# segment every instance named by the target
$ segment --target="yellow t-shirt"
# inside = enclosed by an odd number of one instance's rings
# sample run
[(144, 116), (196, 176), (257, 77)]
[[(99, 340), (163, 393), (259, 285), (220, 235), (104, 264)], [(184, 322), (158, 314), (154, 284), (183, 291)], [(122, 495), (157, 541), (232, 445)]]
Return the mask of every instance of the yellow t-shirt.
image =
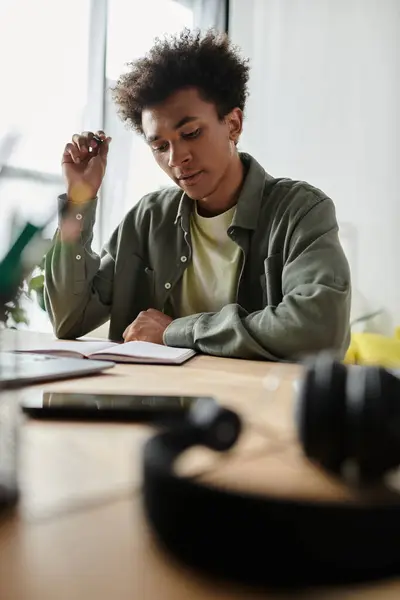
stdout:
[(227, 231), (232, 221), (235, 211), (235, 206), (223, 213), (214, 217), (203, 217), (198, 215), (196, 203), (191, 218), (190, 226), (192, 246), (192, 260), (184, 273), (182, 282), (180, 316), (186, 316), (202, 312), (217, 312), (226, 305), (235, 302), (241, 257), (241, 249), (227, 236)]

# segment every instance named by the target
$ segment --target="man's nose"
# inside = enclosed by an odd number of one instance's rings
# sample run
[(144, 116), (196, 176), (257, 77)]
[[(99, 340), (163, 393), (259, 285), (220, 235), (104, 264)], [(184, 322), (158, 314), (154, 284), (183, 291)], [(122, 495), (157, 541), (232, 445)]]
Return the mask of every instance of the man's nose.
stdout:
[(168, 166), (171, 168), (176, 167), (180, 167), (181, 165), (189, 162), (191, 158), (191, 155), (188, 148), (186, 144), (179, 144), (173, 145), (171, 144), (169, 153)]

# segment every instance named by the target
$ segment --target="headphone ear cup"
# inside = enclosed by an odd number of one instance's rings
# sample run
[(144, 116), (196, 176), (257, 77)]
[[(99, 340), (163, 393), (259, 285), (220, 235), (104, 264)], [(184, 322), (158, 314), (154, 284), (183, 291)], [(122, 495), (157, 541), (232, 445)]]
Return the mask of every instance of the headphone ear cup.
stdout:
[(349, 447), (349, 454), (356, 464), (360, 480), (369, 481), (381, 478), (385, 472), (400, 465), (400, 380), (396, 375), (382, 368), (370, 366), (350, 370), (347, 379), (347, 412)]
[(304, 452), (309, 459), (316, 462), (329, 471), (339, 474), (348, 452), (346, 425), (346, 383), (347, 371), (344, 365), (334, 361), (330, 356), (321, 354), (306, 370), (297, 398), (296, 417), (298, 436)]

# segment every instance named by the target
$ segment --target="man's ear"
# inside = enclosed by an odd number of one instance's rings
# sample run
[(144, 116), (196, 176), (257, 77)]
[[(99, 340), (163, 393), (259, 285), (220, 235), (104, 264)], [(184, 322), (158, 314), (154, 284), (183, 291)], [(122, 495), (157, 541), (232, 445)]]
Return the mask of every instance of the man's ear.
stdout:
[(236, 146), (238, 142), (242, 132), (243, 124), (243, 111), (239, 108), (234, 108), (226, 117), (229, 129), (229, 139), (234, 142)]

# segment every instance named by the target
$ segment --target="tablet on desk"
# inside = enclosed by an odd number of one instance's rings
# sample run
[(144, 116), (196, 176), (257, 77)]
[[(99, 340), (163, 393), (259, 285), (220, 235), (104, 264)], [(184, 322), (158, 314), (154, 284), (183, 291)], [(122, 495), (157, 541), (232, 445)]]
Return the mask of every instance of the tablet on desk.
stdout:
[(0, 389), (5, 389), (16, 388), (40, 382), (52, 381), (62, 379), (73, 378), (98, 373), (115, 366), (115, 363), (102, 361), (90, 360), (83, 360), (72, 358), (68, 358), (31, 353), (29, 354), (22, 354), (11, 352), (0, 352)]
[(31, 417), (41, 419), (86, 420), (93, 421), (134, 422), (169, 423), (173, 424), (183, 420), (191, 409), (199, 402), (216, 403), (214, 399), (210, 397), (137, 394), (50, 392), (44, 392), (33, 390), (26, 393), (22, 399), (21, 404), (22, 410)]

